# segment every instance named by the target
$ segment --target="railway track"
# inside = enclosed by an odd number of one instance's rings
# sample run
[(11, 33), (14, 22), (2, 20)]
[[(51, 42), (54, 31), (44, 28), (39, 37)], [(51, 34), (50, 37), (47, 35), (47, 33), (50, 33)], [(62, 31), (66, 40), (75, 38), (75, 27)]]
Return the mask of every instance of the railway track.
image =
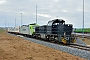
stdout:
[(81, 37), (85, 38), (90, 39), (90, 36), (86, 36), (79, 35), (75, 36), (78, 37), (83, 38)]
[(77, 37), (83, 38), (81, 37), (85, 38), (90, 39), (90, 34), (72, 34), (75, 35)]
[[(65, 46), (71, 47), (72, 48), (76, 48), (81, 50), (90, 51), (90, 47), (77, 44), (66, 44), (66, 45), (62, 43), (60, 43), (56, 41), (49, 41), (45, 40), (43, 41), (48, 42), (60, 45)], [(41, 41), (43, 40), (41, 39), (40, 39)]]
[(67, 45), (70, 47), (79, 49), (87, 51), (90, 51), (90, 47), (86, 46), (84, 46), (76, 44), (69, 44), (71, 45)]
[[(50, 42), (46, 41), (42, 40), (44, 41), (39, 41), (43, 39), (38, 39), (32, 38), (28, 36), (29, 37), (23, 37), (25, 39), (29, 41), (43, 45), (54, 49), (59, 50), (63, 52), (66, 52), (71, 54), (77, 56), (84, 58), (87, 58), (85, 59), (90, 60), (90, 56), (89, 58), (90, 54), (90, 52), (89, 48), (84, 49), (86, 48), (84, 46), (83, 45), (81, 50), (81, 48), (76, 48), (72, 46), (76, 46), (74, 44), (64, 45), (64, 44), (52, 41), (48, 41)], [(78, 46), (80, 47), (82, 45)], [(15, 36), (17, 35), (12, 35)], [(20, 37), (22, 38), (22, 36)], [(19, 36), (18, 35), (18, 37), (19, 37)], [(86, 50), (87, 49), (89, 50)]]
[[(50, 40), (52, 41), (44, 40), (43, 40), (39, 38), (28, 37), (31, 38), (39, 40), (46, 42), (52, 43), (60, 45), (69, 47), (74, 48), (80, 49), (81, 50), (90, 51), (90, 47), (86, 46), (84, 46), (77, 44), (66, 44), (66, 45), (62, 43), (55, 41)], [(25, 37), (27, 37), (26, 35)]]
[[(90, 51), (90, 47), (77, 44), (70, 44), (66, 45), (62, 43), (60, 43), (56, 41), (50, 41), (39, 39), (39, 40), (52, 43), (64, 46), (67, 46), (72, 48), (76, 48), (81, 50)], [(37, 39), (39, 38), (35, 38), (33, 39)]]

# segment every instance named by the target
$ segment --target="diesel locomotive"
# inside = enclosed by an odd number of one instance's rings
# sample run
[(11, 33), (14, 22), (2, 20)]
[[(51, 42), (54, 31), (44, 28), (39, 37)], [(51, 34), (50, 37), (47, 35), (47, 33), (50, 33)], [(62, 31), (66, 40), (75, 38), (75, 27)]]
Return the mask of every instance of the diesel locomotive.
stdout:
[(73, 25), (71, 24), (65, 24), (65, 21), (61, 19), (56, 19), (49, 21), (47, 24), (47, 25), (40, 26), (36, 24), (23, 25), (18, 27), (19, 28), (8, 28), (8, 32), (10, 33), (19, 34), (27, 36), (29, 36), (37, 38), (42, 38), (44, 40), (57, 42), (61, 42), (65, 44), (75, 43), (76, 41), (76, 37), (75, 36), (71, 34), (73, 30)]
[(71, 34), (73, 29), (73, 25), (71, 24), (65, 24), (65, 21), (61, 19), (55, 19), (51, 21), (49, 21), (47, 25), (39, 26), (35, 28), (35, 31), (33, 35), (36, 37), (42, 38), (49, 41), (52, 40), (52, 41), (63, 42), (65, 44), (75, 43), (76, 41), (76, 40), (75, 36)]

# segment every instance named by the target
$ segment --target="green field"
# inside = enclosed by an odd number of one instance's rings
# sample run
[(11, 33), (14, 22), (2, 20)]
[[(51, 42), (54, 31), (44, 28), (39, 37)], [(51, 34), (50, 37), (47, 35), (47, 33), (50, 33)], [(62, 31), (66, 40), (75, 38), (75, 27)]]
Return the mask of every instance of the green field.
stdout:
[(5, 30), (1, 29), (0, 28), (0, 33), (5, 32)]

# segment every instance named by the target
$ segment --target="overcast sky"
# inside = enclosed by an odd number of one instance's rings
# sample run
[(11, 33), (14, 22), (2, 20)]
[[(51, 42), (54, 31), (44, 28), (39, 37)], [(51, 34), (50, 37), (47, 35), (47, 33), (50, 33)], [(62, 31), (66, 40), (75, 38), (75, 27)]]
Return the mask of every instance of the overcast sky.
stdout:
[[(16, 20), (16, 26), (21, 26), (21, 14), (19, 13), (22, 13), (22, 24), (25, 25), (25, 24), (27, 25), (31, 23), (35, 23), (36, 21), (36, 4), (37, 6), (37, 23), (40, 25), (46, 25), (48, 21), (58, 17), (58, 18), (63, 19), (65, 20), (66, 24), (73, 24), (73, 27), (76, 28), (82, 28), (83, 26), (82, 22), (83, 23), (83, 0), (0, 0), (0, 27), (5, 27), (5, 22), (6, 20), (6, 24), (7, 28), (9, 25), (9, 27), (11, 26), (15, 26), (15, 18)], [(90, 27), (90, 0), (85, 0), (84, 4), (85, 3), (84, 7), (85, 5), (85, 15), (84, 17), (85, 17), (84, 21), (85, 19), (84, 26), (86, 27)]]

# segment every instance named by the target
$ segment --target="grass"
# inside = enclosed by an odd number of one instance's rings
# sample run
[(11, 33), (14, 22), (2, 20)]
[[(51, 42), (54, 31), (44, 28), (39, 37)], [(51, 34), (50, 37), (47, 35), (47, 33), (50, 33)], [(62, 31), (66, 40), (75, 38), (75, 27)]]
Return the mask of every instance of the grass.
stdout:
[(0, 28), (0, 33), (5, 32), (5, 30), (1, 29)]

